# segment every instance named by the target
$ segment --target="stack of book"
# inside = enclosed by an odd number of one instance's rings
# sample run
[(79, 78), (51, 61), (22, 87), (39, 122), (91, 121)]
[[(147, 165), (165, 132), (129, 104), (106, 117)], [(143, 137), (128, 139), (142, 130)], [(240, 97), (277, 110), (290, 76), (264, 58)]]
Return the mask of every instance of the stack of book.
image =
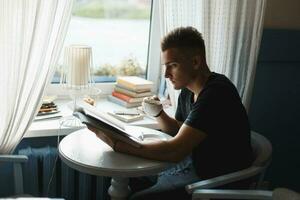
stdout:
[(144, 97), (147, 97), (152, 95), (151, 90), (153, 86), (153, 82), (147, 80), (139, 77), (133, 76), (125, 76), (121, 77), (118, 77), (116, 83), (117, 81), (117, 83), (111, 95), (107, 96), (110, 101), (125, 107), (128, 108), (136, 107), (140, 106), (142, 102)]

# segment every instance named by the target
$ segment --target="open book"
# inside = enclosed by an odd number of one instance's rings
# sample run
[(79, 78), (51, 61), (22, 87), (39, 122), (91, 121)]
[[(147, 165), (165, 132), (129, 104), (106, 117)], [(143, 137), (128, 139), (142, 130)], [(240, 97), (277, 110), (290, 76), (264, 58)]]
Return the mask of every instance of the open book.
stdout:
[(76, 112), (73, 113), (74, 116), (80, 119), (81, 122), (85, 124), (93, 127), (103, 132), (103, 133), (115, 138), (115, 139), (120, 140), (136, 147), (141, 147), (141, 139), (136, 136), (132, 134), (127, 132), (124, 128), (124, 124), (119, 122), (118, 120), (107, 114), (98, 110), (94, 107), (87, 104), (85, 104), (81, 106), (80, 105)]

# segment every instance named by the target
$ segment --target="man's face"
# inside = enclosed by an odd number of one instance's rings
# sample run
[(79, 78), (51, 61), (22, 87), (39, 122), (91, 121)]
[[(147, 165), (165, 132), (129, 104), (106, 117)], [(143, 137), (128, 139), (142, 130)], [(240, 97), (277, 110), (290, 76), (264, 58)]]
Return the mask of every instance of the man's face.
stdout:
[(188, 86), (188, 84), (192, 81), (196, 74), (195, 72), (196, 72), (194, 68), (193, 67), (192, 58), (186, 58), (188, 57), (181, 54), (179, 49), (175, 48), (171, 48), (162, 52), (162, 61), (165, 72), (165, 78), (169, 78), (174, 87), (174, 89), (181, 89)]

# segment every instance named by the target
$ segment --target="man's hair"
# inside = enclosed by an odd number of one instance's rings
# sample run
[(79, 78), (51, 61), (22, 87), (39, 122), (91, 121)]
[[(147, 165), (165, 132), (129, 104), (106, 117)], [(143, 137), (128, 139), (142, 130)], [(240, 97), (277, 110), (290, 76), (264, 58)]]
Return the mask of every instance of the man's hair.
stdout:
[(205, 59), (205, 46), (204, 41), (201, 34), (196, 28), (192, 27), (188, 26), (190, 27), (180, 27), (175, 29), (170, 32), (162, 39), (161, 44), (161, 50), (164, 51), (171, 48), (177, 48), (184, 51), (183, 53), (187, 51), (193, 53), (193, 54), (198, 53), (202, 54)]

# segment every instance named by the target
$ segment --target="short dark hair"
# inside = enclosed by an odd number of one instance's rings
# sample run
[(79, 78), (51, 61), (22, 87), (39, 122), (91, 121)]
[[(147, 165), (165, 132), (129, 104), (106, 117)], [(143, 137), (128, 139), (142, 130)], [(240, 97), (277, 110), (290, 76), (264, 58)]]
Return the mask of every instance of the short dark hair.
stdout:
[(204, 41), (202, 35), (196, 28), (188, 26), (189, 27), (180, 27), (175, 29), (170, 32), (162, 39), (161, 44), (161, 50), (164, 51), (171, 48), (176, 48), (186, 50), (190, 50), (195, 53), (202, 53), (205, 59), (205, 46)]

